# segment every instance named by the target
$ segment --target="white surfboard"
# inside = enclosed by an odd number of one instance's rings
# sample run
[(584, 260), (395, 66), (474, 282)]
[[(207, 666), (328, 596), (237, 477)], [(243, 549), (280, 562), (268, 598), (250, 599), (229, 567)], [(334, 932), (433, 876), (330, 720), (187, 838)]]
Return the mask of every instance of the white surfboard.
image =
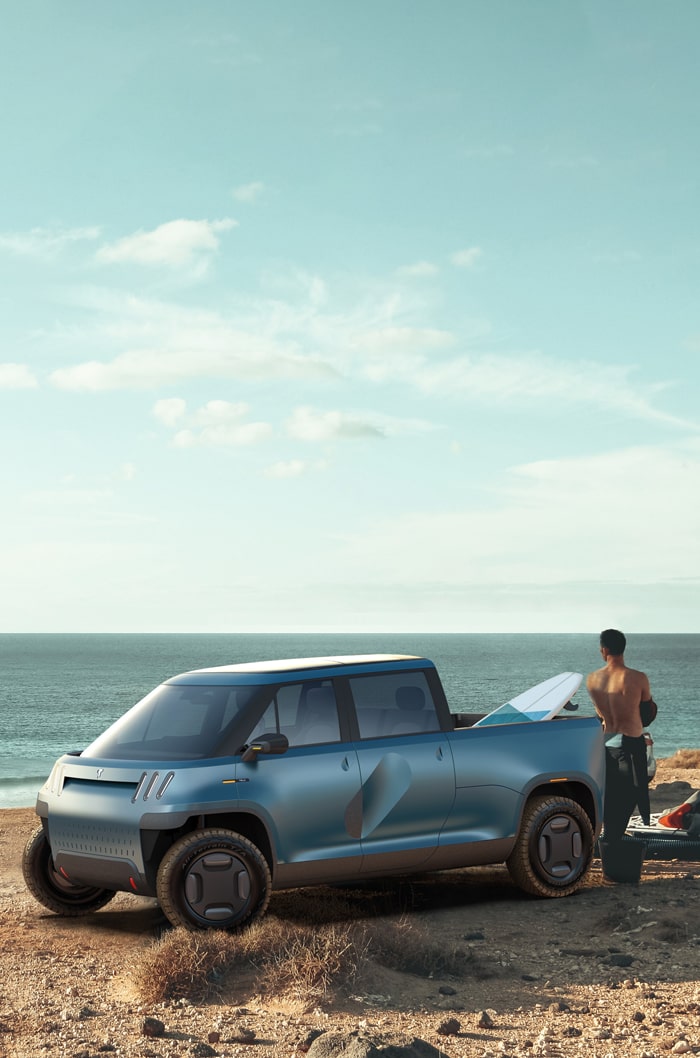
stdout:
[(566, 706), (579, 687), (582, 680), (582, 674), (574, 672), (564, 672), (550, 678), (532, 687), (477, 721), (473, 727), (533, 721), (549, 720)]

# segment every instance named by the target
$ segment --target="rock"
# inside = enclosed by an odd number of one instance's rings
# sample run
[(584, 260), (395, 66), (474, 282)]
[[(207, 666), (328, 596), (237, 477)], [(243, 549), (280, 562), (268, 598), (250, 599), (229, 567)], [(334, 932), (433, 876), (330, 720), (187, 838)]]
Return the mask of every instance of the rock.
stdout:
[(687, 1053), (693, 1049), (686, 1039), (682, 1038), (675, 1043), (671, 1049), (671, 1053), (676, 1054), (683, 1054)]
[(463, 935), (463, 939), (469, 941), (484, 940), (485, 936), (482, 931), (476, 930)]
[(448, 985), (441, 985), (438, 990), (440, 995), (451, 996), (455, 996), (457, 993), (455, 989)]
[(441, 1022), (437, 1027), (436, 1031), (441, 1035), (456, 1035), (460, 1032), (461, 1026), (459, 1021), (455, 1018), (448, 1018)]
[(308, 1052), (309, 1058), (441, 1058), (441, 1052), (426, 1041), (419, 1038), (401, 1034), (392, 1035), (386, 1038), (375, 1037), (357, 1033), (345, 1034), (325, 1032), (311, 1044)]
[(534, 1044), (533, 1049), (533, 1054), (540, 1058), (558, 1058), (562, 1053), (558, 1046), (557, 1042), (550, 1031), (546, 1028), (542, 1030)]
[(190, 1054), (194, 1056), (194, 1058), (215, 1058), (217, 1052), (208, 1044), (200, 1041), (193, 1045), (190, 1050)]
[(256, 1032), (253, 1030), (244, 1026), (239, 1026), (228, 1042), (233, 1042), (238, 1043), (249, 1044), (253, 1043), (256, 1037)]
[(158, 1019), (151, 1017), (146, 1017), (142, 1024), (142, 1035), (151, 1038), (159, 1038), (164, 1036), (165, 1030), (165, 1026), (163, 1022)]
[(619, 954), (615, 953), (610, 955), (608, 960), (611, 966), (628, 967), (634, 962), (634, 957), (627, 954)]
[(312, 1044), (317, 1038), (323, 1034), (324, 1030), (318, 1029), (312, 1029), (307, 1034), (303, 1041), (299, 1043), (297, 1049), (303, 1053), (307, 1053), (309, 1050)]
[(583, 1034), (581, 1030), (574, 1026), (567, 1026), (562, 1033), (563, 1038), (574, 1038), (579, 1037)]

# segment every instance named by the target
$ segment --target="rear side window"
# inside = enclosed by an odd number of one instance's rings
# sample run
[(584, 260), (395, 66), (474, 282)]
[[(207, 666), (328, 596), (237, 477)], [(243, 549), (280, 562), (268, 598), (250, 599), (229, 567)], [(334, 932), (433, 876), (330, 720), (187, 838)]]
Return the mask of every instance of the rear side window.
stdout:
[(424, 672), (420, 671), (403, 671), (350, 678), (349, 682), (356, 711), (361, 739), (435, 731), (441, 730), (435, 706)]
[(260, 737), (266, 732), (283, 733), (288, 739), (290, 746), (312, 745), (340, 741), (340, 734), (337, 705), (333, 686), (330, 680), (284, 684), (279, 687), (261, 719), (249, 737), (248, 742)]

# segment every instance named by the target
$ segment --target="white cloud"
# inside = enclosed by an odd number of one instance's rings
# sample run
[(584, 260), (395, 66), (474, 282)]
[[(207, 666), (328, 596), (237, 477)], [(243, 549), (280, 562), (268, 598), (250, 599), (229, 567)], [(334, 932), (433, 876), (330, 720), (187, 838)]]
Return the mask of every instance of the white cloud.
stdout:
[(254, 181), (234, 188), (232, 193), (234, 198), (239, 201), (249, 203), (255, 202), (262, 194), (265, 188), (263, 183), (259, 181)]
[(355, 366), (360, 375), (373, 382), (378, 383), (400, 379), (411, 384), (413, 374), (422, 368), (426, 360), (425, 354), (432, 354), (451, 347), (455, 340), (454, 335), (447, 331), (431, 328), (386, 326), (351, 333), (349, 337), (352, 350), (359, 355), (359, 363)]
[(26, 232), (0, 233), (0, 247), (21, 256), (40, 257), (46, 258), (54, 256), (64, 248), (73, 244), (84, 241), (91, 241), (99, 238), (101, 230), (98, 226), (78, 228), (34, 228)]
[(249, 411), (248, 405), (242, 402), (234, 403), (222, 400), (211, 400), (197, 410), (193, 416), (193, 422), (198, 426), (204, 428), (213, 427), (239, 420)]
[(156, 401), (153, 407), (152, 412), (155, 418), (165, 426), (172, 427), (184, 416), (186, 409), (186, 402), (180, 398), (167, 398)]
[(193, 347), (187, 349), (169, 348), (132, 350), (121, 354), (109, 362), (89, 361), (71, 367), (59, 368), (50, 375), (50, 380), (58, 389), (93, 392), (121, 389), (145, 389), (174, 384), (186, 379), (211, 377), (241, 379), (304, 378), (327, 377), (333, 373), (328, 365), (317, 359), (302, 356), (255, 335), (230, 331), (226, 333), (203, 333), (192, 337)]
[(396, 269), (396, 275), (402, 278), (423, 278), (435, 276), (440, 272), (438, 266), (431, 262), (427, 261), (420, 261), (412, 264), (401, 266)]
[(387, 326), (356, 332), (350, 336), (353, 347), (364, 352), (383, 355), (394, 352), (405, 353), (444, 349), (453, 345), (455, 341), (454, 335), (450, 332), (433, 328)]
[(219, 247), (219, 233), (227, 231), (237, 226), (237, 221), (229, 218), (215, 221), (179, 219), (167, 222), (151, 231), (140, 231), (103, 246), (98, 250), (96, 256), (99, 261), (107, 263), (134, 263), (146, 265), (162, 265), (177, 268), (202, 262), (205, 257), (214, 253)]
[(565, 405), (586, 404), (612, 409), (631, 417), (661, 422), (686, 429), (698, 430), (698, 425), (656, 409), (651, 400), (662, 386), (635, 387), (631, 377), (634, 369), (630, 367), (581, 361), (569, 362), (546, 357), (535, 353), (526, 353), (520, 356), (464, 356), (411, 368), (410, 378), (423, 392), (457, 396), (484, 403), (515, 404), (524, 405), (535, 401), (556, 400)]
[(296, 439), (311, 442), (321, 442), (338, 439), (352, 440), (370, 438), (382, 438), (385, 432), (373, 422), (354, 415), (348, 415), (339, 411), (318, 411), (310, 407), (297, 407), (285, 424), (288, 434)]
[(450, 258), (451, 263), (456, 267), (461, 268), (472, 268), (482, 256), (482, 250), (478, 247), (472, 247), (454, 252)]
[[(146, 389), (161, 386), (175, 386), (190, 378), (208, 378), (245, 380), (334, 379), (339, 375), (330, 358), (338, 359), (337, 331), (315, 333), (316, 320), (325, 320), (314, 301), (324, 297), (323, 282), (308, 277), (304, 288), (293, 291), (300, 298), (296, 303), (266, 298), (241, 299), (227, 314), (90, 286), (69, 291), (69, 306), (82, 310), (91, 325), (47, 336), (63, 352), (66, 363), (51, 374), (50, 383), (61, 389), (91, 392), (124, 389)], [(330, 354), (326, 360), (318, 350), (328, 348)], [(57, 350), (51, 349), (54, 362), (58, 359)], [(94, 357), (95, 349), (103, 352), (100, 358)], [(80, 352), (91, 359), (80, 360)], [(118, 350), (110, 357), (108, 351)]]
[(0, 389), (16, 390), (34, 388), (38, 385), (37, 379), (31, 370), (27, 365), (10, 362), (0, 363)]
[(272, 435), (272, 427), (266, 422), (249, 422), (245, 421), (249, 411), (248, 405), (242, 402), (234, 403), (216, 399), (204, 405), (187, 418), (185, 428), (178, 431), (173, 438), (173, 445), (178, 448), (247, 446), (265, 440)]
[[(198, 310), (112, 292), (87, 290), (83, 304), (96, 312), (97, 326), (84, 332), (59, 335), (73, 361), (50, 374), (50, 382), (60, 389), (89, 392), (180, 386), (190, 379), (232, 379), (238, 381), (330, 380), (348, 383), (401, 384), (428, 396), (491, 407), (533, 408), (553, 400), (561, 407), (585, 406), (614, 411), (626, 417), (695, 430), (699, 426), (657, 409), (663, 384), (641, 384), (635, 367), (590, 361), (572, 361), (528, 351), (505, 354), (478, 351), (495, 345), (488, 321), (473, 320), (460, 328), (459, 341), (473, 353), (454, 355), (458, 336), (449, 330), (402, 323), (427, 309), (411, 296), (408, 308), (401, 290), (373, 289), (366, 298), (356, 298), (346, 311), (333, 309), (332, 292), (322, 277), (289, 269), (285, 274), (287, 286), (275, 287), (276, 297), (243, 299), (230, 310), (230, 319), (209, 310)], [(109, 360), (94, 358), (75, 363), (80, 348), (124, 348)]]

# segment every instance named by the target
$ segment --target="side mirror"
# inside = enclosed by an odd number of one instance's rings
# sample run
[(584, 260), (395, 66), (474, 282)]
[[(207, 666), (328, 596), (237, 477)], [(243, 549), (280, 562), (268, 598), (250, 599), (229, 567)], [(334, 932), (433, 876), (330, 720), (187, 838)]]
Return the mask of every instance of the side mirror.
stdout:
[(272, 733), (266, 734), (261, 738), (255, 740), (244, 748), (241, 758), (243, 762), (252, 762), (256, 760), (259, 754), (270, 755), (279, 755), (285, 753), (289, 747), (288, 738), (283, 734)]

